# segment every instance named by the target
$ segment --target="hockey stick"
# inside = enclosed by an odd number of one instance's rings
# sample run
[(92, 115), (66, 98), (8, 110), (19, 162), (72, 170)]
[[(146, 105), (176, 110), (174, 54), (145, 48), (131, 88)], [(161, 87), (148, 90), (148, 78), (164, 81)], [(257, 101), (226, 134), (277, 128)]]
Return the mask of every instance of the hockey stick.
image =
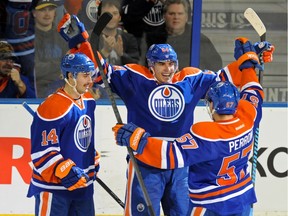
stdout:
[(123, 209), (125, 207), (124, 202), (123, 204), (122, 200), (120, 200), (116, 194), (103, 182), (98, 176), (96, 179), (96, 180), (111, 196)]
[[(251, 8), (247, 8), (244, 13), (244, 16), (252, 26), (258, 34), (260, 38), (260, 41), (265, 41), (266, 39), (266, 28), (265, 26), (255, 11)], [(259, 132), (259, 126), (258, 126), (255, 131), (254, 138), (253, 155), (252, 168), (251, 173), (252, 181), (255, 188), (256, 175), (257, 165), (258, 152)], [(261, 61), (261, 65), (263, 69), (259, 71), (258, 77), (260, 85), (262, 85), (263, 79), (264, 65)], [(251, 206), (250, 215), (252, 216), (253, 214), (253, 203)]]
[[(266, 39), (266, 28), (265, 26), (255, 11), (251, 8), (247, 8), (244, 13), (244, 16), (249, 22), (258, 34), (259, 36), (261, 41), (265, 41)], [(263, 82), (263, 70), (259, 70), (259, 76), (258, 74), (259, 82), (261, 85)], [(264, 67), (263, 63), (261, 63), (261, 66)]]
[[(105, 190), (109, 194), (110, 194), (113, 199), (123, 208), (124, 208), (124, 204), (120, 198), (103, 182), (98, 176), (96, 179), (96, 180)], [(32, 109), (27, 103), (25, 100), (22, 104), (23, 108), (24, 107), (33, 117), (35, 113)]]
[[(95, 59), (99, 69), (105, 88), (106, 91), (111, 102), (112, 107), (117, 121), (117, 123), (122, 124), (123, 122), (119, 113), (119, 111), (117, 107), (116, 102), (108, 82), (105, 74), (103, 70), (101, 62), (98, 55), (97, 49), (100, 35), (102, 31), (108, 23), (112, 18), (112, 14), (105, 12), (99, 18), (94, 27), (92, 32), (90, 41)], [(147, 191), (140, 171), (132, 150), (130, 147), (126, 147), (129, 154), (131, 160), (137, 177), (141, 188), (143, 192), (145, 201), (147, 205), (148, 210), (151, 216), (155, 216), (155, 213), (153, 209), (152, 204)]]

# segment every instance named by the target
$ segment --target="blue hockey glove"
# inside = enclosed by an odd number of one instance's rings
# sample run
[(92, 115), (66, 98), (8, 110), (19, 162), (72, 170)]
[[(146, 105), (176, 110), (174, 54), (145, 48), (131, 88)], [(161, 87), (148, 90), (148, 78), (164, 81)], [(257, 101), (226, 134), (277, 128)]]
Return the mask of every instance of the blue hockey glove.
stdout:
[(59, 163), (55, 170), (55, 176), (59, 178), (60, 178), (63, 185), (65, 187), (70, 191), (87, 186), (87, 184), (86, 184), (89, 180), (89, 176), (83, 172), (85, 171), (76, 166), (75, 165), (75, 164), (70, 158)]
[(70, 16), (67, 12), (60, 21), (58, 25), (58, 31), (63, 38), (67, 41), (68, 41), (68, 45), (70, 49), (71, 49), (77, 46), (77, 44), (80, 44), (86, 41), (89, 37), (88, 33), (87, 32), (83, 23), (81, 22), (80, 21), (77, 16), (74, 15)]
[(271, 62), (273, 61), (273, 53), (275, 49), (275, 48), (272, 44), (267, 41), (263, 41), (261, 42), (257, 42), (254, 44), (254, 48), (255, 48), (257, 55), (258, 53), (259, 59), (261, 64)]
[(124, 146), (129, 146), (131, 147), (133, 151), (137, 152), (138, 154), (142, 154), (143, 150), (147, 143), (147, 138), (151, 135), (142, 128), (138, 127), (134, 124), (133, 123), (129, 123), (127, 124), (116, 124), (112, 129), (114, 132), (116, 143), (117, 145)]
[(235, 41), (234, 56), (238, 63), (240, 71), (241, 70), (248, 68), (255, 68), (255, 67), (261, 70), (263, 70), (262, 66), (259, 63), (259, 59), (257, 55), (253, 44), (245, 38), (237, 38)]

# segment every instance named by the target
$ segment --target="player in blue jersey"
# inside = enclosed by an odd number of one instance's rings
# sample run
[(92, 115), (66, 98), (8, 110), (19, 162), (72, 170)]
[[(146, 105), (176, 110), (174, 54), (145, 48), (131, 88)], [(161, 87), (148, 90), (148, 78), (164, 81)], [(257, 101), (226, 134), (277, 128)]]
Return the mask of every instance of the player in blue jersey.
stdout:
[(21, 65), (15, 64), (17, 57), (14, 55), (13, 48), (7, 41), (1, 41), (0, 39), (0, 98), (34, 98), (36, 97), (35, 92), (30, 83), (27, 77), (21, 74)]
[[(117, 144), (123, 146), (129, 146), (137, 153), (136, 158), (144, 163), (158, 168), (171, 170), (181, 167), (189, 166), (189, 188), (190, 204), (187, 216), (218, 216), (222, 215), (239, 216), (248, 216), (250, 213), (250, 205), (256, 202), (256, 197), (248, 166), (248, 162), (254, 141), (253, 137), (255, 128), (258, 126), (262, 116), (262, 106), (264, 94), (262, 86), (259, 83), (256, 74), (255, 69), (258, 65), (258, 58), (251, 43), (244, 38), (236, 39), (235, 56), (242, 72), (240, 83), (240, 96), (237, 88), (231, 83), (222, 81), (213, 83), (209, 88), (205, 98), (208, 112), (214, 122), (199, 122), (186, 128), (186, 132), (180, 137), (172, 141), (161, 140), (152, 137), (142, 128), (137, 127), (134, 123), (129, 123), (123, 126), (119, 124), (113, 128)], [(270, 52), (271, 58), (274, 49)]]
[(33, 173), (27, 197), (35, 196), (35, 215), (66, 216), (70, 215), (89, 216), (95, 216), (93, 196), (94, 190), (92, 185), (99, 167), (96, 160), (99, 156), (95, 149), (95, 137), (94, 133), (95, 119), (94, 114), (96, 106), (95, 100), (88, 91), (92, 83), (92, 76), (95, 72), (94, 63), (84, 54), (78, 53), (76, 54), (68, 54), (63, 57), (61, 64), (61, 70), (65, 79), (65, 86), (47, 98), (44, 102), (40, 104), (34, 116), (31, 128), (31, 155), (33, 166)]
[[(238, 63), (234, 62), (230, 64), (223, 69), (215, 73), (207, 70), (203, 71), (197, 68), (189, 67), (184, 68), (178, 72), (178, 60), (177, 55), (173, 49), (169, 44), (155, 44), (150, 47), (146, 55), (149, 68), (136, 64), (129, 64), (121, 66), (107, 64), (103, 58), (99, 55), (104, 71), (107, 75), (107, 79), (113, 92), (119, 95), (124, 102), (127, 108), (127, 121), (132, 122), (150, 132), (153, 137), (161, 137), (168, 141), (180, 136), (186, 132), (193, 122), (194, 116), (194, 110), (200, 99), (204, 97), (210, 85), (217, 81), (224, 80), (230, 80), (239, 85), (241, 74), (238, 68)], [(153, 206), (156, 215), (160, 215), (160, 202), (165, 215), (186, 215), (188, 210), (189, 201), (188, 190), (188, 169), (184, 167), (175, 169), (161, 169), (149, 166), (139, 161), (139, 167), (145, 185)], [(125, 202), (125, 215), (149, 215), (146, 203), (133, 166), (129, 161), (127, 175), (127, 188)], [(80, 50), (88, 56), (92, 55), (89, 45), (86, 38), (82, 37), (81, 44), (76, 43), (74, 39), (78, 40), (86, 32), (81, 24), (70, 29), (77, 30), (79, 34), (68, 32), (68, 21), (65, 19), (61, 22), (65, 24), (57, 29), (70, 44), (78, 45), (71, 51), (76, 52)], [(103, 84), (100, 74), (98, 72), (96, 80), (98, 84)]]

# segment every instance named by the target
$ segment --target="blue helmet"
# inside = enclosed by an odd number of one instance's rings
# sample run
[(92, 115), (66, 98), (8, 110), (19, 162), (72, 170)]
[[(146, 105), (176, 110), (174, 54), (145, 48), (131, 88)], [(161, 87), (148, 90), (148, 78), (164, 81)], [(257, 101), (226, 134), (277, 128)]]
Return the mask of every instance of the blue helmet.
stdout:
[(240, 97), (238, 90), (233, 84), (227, 81), (223, 82), (222, 80), (221, 82), (217, 82), (211, 85), (209, 89), (206, 94), (206, 101), (211, 102), (212, 100), (213, 104), (213, 108), (217, 114), (234, 114), (237, 108)]
[(178, 62), (177, 55), (173, 48), (168, 44), (155, 44), (151, 45), (146, 54), (146, 58), (148, 63), (149, 68), (150, 67), (154, 66), (154, 63), (158, 62), (173, 61), (176, 63), (176, 67), (175, 70), (179, 69), (178, 68)]
[(74, 54), (67, 54), (62, 58), (61, 65), (61, 70), (65, 78), (67, 74), (69, 72), (71, 72), (75, 77), (78, 73), (83, 72), (85, 73), (90, 72), (94, 73), (95, 71), (95, 69), (93, 61), (83, 53), (76, 53)]

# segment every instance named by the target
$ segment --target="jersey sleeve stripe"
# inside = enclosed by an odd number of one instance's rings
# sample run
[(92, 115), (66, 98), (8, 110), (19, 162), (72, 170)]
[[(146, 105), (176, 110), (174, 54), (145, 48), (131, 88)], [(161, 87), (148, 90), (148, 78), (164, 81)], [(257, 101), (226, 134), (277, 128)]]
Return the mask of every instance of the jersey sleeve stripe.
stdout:
[(222, 194), (227, 194), (227, 193), (235, 190), (235, 191), (240, 188), (250, 183), (251, 181), (251, 177), (248, 177), (248, 178), (241, 182), (230, 187), (226, 187), (225, 189), (221, 189), (221, 187), (219, 187), (219, 190), (213, 192), (202, 194), (196, 194), (190, 193), (190, 198), (206, 199), (210, 197), (213, 197), (218, 196)]
[(48, 148), (43, 151), (41, 151), (31, 154), (31, 159), (33, 160), (37, 160), (35, 159), (41, 158), (46, 154), (50, 152), (56, 151), (58, 152), (60, 151), (60, 147), (50, 147)]
[(55, 164), (58, 160), (62, 159), (62, 156), (60, 155), (56, 155), (56, 156), (52, 158), (40, 168), (38, 168), (36, 169), (38, 173), (40, 173), (41, 175), (42, 172), (50, 167)]

